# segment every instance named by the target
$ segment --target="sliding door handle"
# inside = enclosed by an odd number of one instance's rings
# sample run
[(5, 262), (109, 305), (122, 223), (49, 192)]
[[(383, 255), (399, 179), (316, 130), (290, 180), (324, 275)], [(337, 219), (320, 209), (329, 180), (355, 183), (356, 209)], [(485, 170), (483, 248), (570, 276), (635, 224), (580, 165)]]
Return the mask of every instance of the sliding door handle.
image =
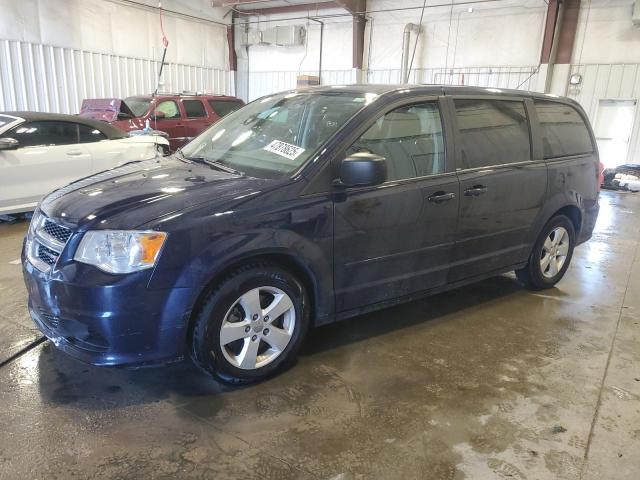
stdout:
[(466, 189), (465, 188), (464, 195), (467, 196), (478, 196), (483, 194), (488, 190), (486, 186), (482, 185), (474, 185), (473, 187)]
[(456, 193), (439, 191), (440, 192), (436, 192), (428, 197), (428, 201), (434, 203), (438, 204), (447, 201), (451, 200), (455, 198), (455, 194)]

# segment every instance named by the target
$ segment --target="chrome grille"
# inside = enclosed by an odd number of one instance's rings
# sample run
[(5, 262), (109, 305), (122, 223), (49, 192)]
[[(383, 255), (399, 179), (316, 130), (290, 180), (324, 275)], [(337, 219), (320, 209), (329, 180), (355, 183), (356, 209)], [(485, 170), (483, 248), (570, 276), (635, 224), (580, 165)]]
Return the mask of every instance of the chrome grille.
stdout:
[(37, 245), (37, 254), (38, 258), (44, 262), (49, 265), (54, 265), (58, 259), (59, 253), (42, 245)]
[(57, 240), (62, 243), (66, 243), (72, 234), (72, 230), (63, 226), (59, 225), (55, 223), (49, 219), (45, 219), (42, 229), (49, 235)]
[(27, 256), (31, 264), (41, 271), (46, 273), (54, 267), (72, 234), (73, 230), (65, 226), (59, 224), (38, 211), (35, 212), (31, 222), (27, 236), (26, 250)]

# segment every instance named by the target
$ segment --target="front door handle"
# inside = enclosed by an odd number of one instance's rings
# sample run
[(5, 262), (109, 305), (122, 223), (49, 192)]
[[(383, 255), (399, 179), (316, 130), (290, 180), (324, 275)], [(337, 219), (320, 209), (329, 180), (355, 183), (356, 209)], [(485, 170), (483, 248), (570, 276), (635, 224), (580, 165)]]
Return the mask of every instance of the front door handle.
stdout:
[(487, 191), (487, 187), (483, 185), (474, 185), (474, 186), (465, 190), (464, 193), (465, 196), (478, 196), (483, 194)]
[(455, 198), (455, 193), (450, 192), (438, 191), (428, 197), (428, 201), (434, 203), (438, 204), (451, 200)]
[(73, 151), (68, 151), (66, 154), (69, 156), (80, 156), (84, 153), (82, 151), (78, 150), (71, 150)]

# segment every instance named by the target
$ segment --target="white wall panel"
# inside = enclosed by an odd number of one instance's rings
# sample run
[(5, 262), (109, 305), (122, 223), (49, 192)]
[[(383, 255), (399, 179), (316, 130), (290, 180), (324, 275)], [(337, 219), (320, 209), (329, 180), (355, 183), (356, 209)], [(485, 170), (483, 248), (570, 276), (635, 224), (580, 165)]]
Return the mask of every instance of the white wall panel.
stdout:
[[(640, 100), (640, 63), (628, 63), (624, 64), (576, 64), (571, 66), (571, 74), (579, 74), (583, 77), (581, 84), (577, 86), (569, 86), (567, 95), (580, 103), (587, 113), (592, 123), (596, 120), (598, 106), (601, 100), (610, 99), (635, 100)], [(632, 135), (630, 139), (627, 163), (640, 163), (640, 113), (637, 108)]]
[[(139, 94), (149, 94), (155, 90), (159, 62), (142, 58), (121, 56), (19, 41), (0, 40), (0, 111), (15, 110), (33, 110), (62, 113), (78, 113), (83, 98), (122, 97)], [(179, 92), (185, 90), (224, 94), (233, 94), (233, 84), (231, 74), (226, 70), (187, 64), (168, 63), (163, 74), (164, 85), (159, 90)]]
[(640, 28), (634, 26), (631, 19), (634, 0), (582, 0), (573, 53), (573, 62), (577, 64), (605, 64), (636, 63), (640, 62)]
[[(297, 75), (318, 75), (318, 71), (263, 71), (261, 72), (251, 72), (249, 78), (249, 99), (250, 101), (263, 96), (287, 90), (295, 89), (297, 85)], [(343, 85), (355, 83), (355, 71), (351, 69), (347, 70), (328, 70), (322, 72), (322, 84), (329, 85)]]
[[(524, 66), (522, 67), (481, 67), (416, 69), (411, 71), (409, 83), (418, 84), (433, 84), (462, 85), (530, 90), (535, 88), (537, 76), (537, 66)], [(376, 83), (389, 84), (400, 83), (400, 69), (382, 69), (380, 70), (368, 70), (367, 75), (368, 83)]]
[[(497, 88), (531, 90), (535, 89), (538, 74), (536, 66), (524, 66), (522, 67), (478, 67), (447, 69), (441, 68), (412, 70), (410, 79), (410, 83), (419, 84), (433, 84), (464, 85)], [(296, 81), (297, 75), (317, 75), (317, 71), (262, 71), (250, 73), (249, 92), (249, 99), (253, 100), (262, 96), (282, 91), (296, 88)], [(400, 84), (400, 69), (381, 69), (367, 71), (365, 77), (368, 84)], [(351, 84), (356, 81), (356, 72), (352, 69), (347, 70), (337, 70), (323, 71), (322, 80), (322, 85), (340, 85)]]
[[(468, 67), (497, 65), (512, 66), (538, 64), (546, 14), (546, 3), (542, 0), (505, 0), (498, 2), (458, 5), (440, 0), (427, 0), (425, 13), (422, 23), (422, 32), (419, 37), (413, 67), (420, 69), (429, 69), (439, 67)], [(400, 69), (404, 28), (407, 23), (419, 24), (421, 8), (369, 14), (366, 35), (368, 68), (372, 70)], [(423, 0), (368, 0), (367, 7), (371, 11), (423, 5)], [(416, 36), (412, 32), (410, 47), (414, 47)]]
[[(86, 51), (102, 52), (119, 56), (160, 60), (162, 51), (159, 9), (116, 0), (0, 0), (0, 39), (14, 40)], [(163, 0), (164, 9), (184, 12), (179, 14), (166, 11), (163, 17), (164, 30), (169, 41), (167, 56), (169, 62), (204, 66), (223, 69), (228, 68), (228, 48), (226, 38), (226, 23), (230, 20), (224, 17), (225, 9), (212, 8), (209, 0)], [(148, 4), (157, 7), (157, 1), (147, 0)]]

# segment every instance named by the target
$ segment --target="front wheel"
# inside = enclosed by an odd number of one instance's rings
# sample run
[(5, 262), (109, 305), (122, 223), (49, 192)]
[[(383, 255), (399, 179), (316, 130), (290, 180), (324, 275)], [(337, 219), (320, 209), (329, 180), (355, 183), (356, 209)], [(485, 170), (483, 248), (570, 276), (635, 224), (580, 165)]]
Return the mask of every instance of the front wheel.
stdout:
[(254, 264), (236, 270), (207, 297), (195, 320), (191, 338), (191, 357), (197, 365), (218, 379), (227, 383), (240, 384), (254, 382), (267, 377), (294, 360), (308, 327), (309, 321), (308, 301), (304, 287), (295, 276), (277, 266), (268, 264)]
[(575, 244), (575, 230), (573, 224), (569, 218), (563, 215), (557, 215), (548, 222), (543, 229), (534, 246), (527, 265), (523, 268), (516, 271), (516, 276), (526, 287), (536, 290), (551, 288), (561, 280), (569, 266), (572, 257)]

